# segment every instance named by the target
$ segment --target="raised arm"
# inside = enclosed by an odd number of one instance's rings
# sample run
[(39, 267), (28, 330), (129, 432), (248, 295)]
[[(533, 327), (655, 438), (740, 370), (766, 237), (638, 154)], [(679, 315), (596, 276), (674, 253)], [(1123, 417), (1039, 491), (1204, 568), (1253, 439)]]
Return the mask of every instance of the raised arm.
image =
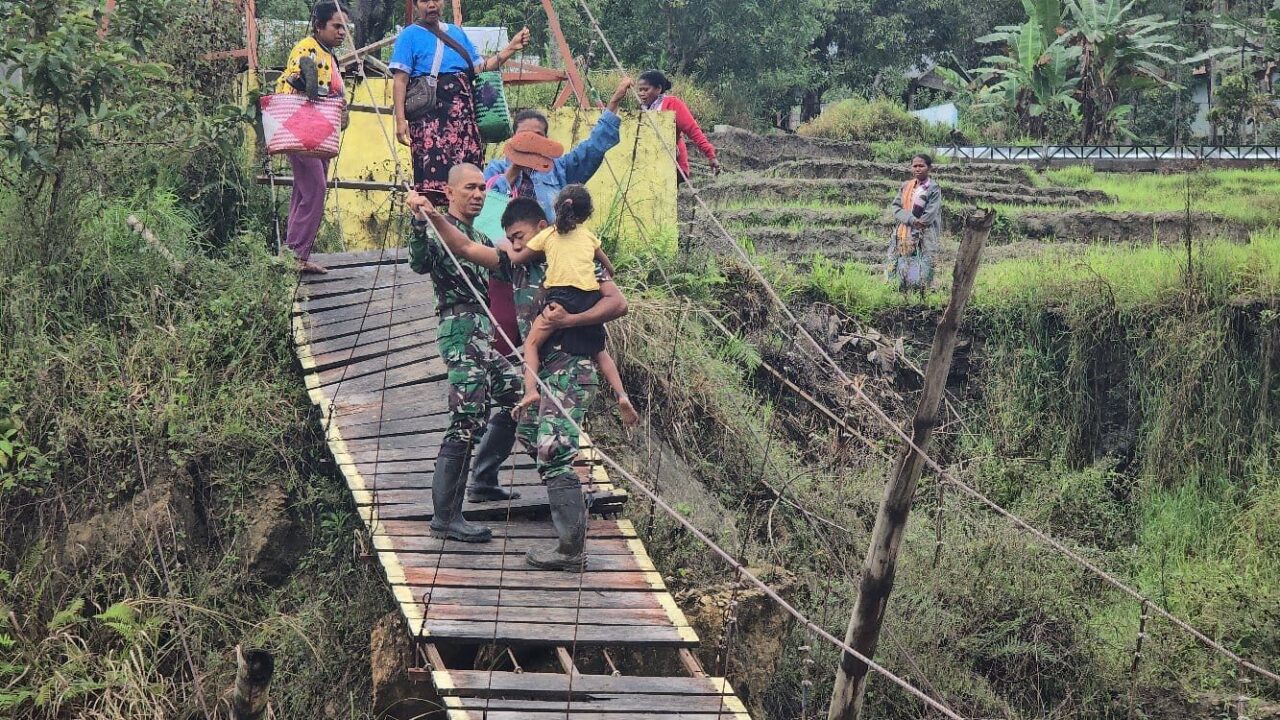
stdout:
[(587, 183), (602, 164), (605, 154), (620, 142), (620, 131), (621, 119), (616, 113), (617, 106), (630, 86), (630, 79), (626, 77), (620, 85), (588, 137), (563, 156), (555, 161), (556, 166), (563, 174), (564, 184)]

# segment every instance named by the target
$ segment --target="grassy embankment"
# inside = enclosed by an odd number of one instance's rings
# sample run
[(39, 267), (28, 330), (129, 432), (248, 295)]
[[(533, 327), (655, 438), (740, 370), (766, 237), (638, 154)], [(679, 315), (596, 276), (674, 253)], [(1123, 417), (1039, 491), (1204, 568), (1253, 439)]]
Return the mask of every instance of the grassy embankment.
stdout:
[[(234, 676), (234, 645), (266, 647), (277, 659), (272, 705), (282, 717), (353, 716), (368, 709), (370, 625), (391, 606), (379, 575), (351, 557), (355, 510), (332, 465), (295, 367), (288, 327), (293, 271), (267, 251), (269, 223), (263, 193), (251, 187), (242, 155), (244, 124), (235, 103), (234, 64), (197, 58), (240, 41), (236, 16), (173, 3), (122, 4), (105, 39), (99, 38), (94, 3), (35, 3), (33, 15), (10, 15), (23, 48), (15, 60), (26, 82), (6, 96), (1, 134), (27, 143), (21, 154), (10, 152), (0, 175), (0, 528), (0, 715), (15, 718), (201, 717)], [(154, 245), (127, 227), (132, 214), (154, 233)], [(30, 129), (19, 138), (9, 121)]]
[[(1257, 174), (1222, 171), (1192, 181), (1210, 187), (1204, 208), (1258, 224), (1248, 244), (1196, 239), (1189, 275), (1185, 248), (1097, 246), (991, 263), (980, 271), (970, 321), (975, 340), (961, 407), (968, 429), (945, 436), (937, 453), (977, 486), (1241, 653), (1271, 667), (1280, 662), (1280, 637), (1270, 620), (1280, 608), (1280, 527), (1270, 511), (1280, 499), (1277, 476), (1280, 346), (1276, 298), (1280, 296), (1280, 233), (1248, 209), (1271, 198)], [(1236, 670), (1166, 624), (1155, 620), (1136, 682), (1128, 672), (1137, 626), (1137, 605), (967, 501), (948, 495), (942, 559), (933, 567), (934, 485), (927, 475), (909, 534), (889, 622), (895, 640), (881, 644), (889, 665), (924, 679), (966, 715), (1107, 717), (1128, 712), (1131, 687), (1135, 706), (1149, 717), (1217, 717), (1237, 691)], [(758, 315), (756, 295), (729, 266), (677, 265), (635, 283), (634, 311), (622, 326), (620, 349), (629, 381), (724, 516), (714, 527), (751, 561), (785, 566), (800, 576), (798, 603), (838, 633), (857, 584), (846, 571), (860, 559), (887, 463), (837, 443), (825, 422), (806, 418), (755, 366), (760, 352), (786, 352), (785, 329), (756, 333), (763, 347), (721, 339), (688, 308), (703, 305), (723, 315)], [(769, 275), (794, 305), (820, 298), (867, 322), (934, 310), (946, 299), (936, 292), (923, 302), (889, 290), (862, 265), (819, 262), (802, 272), (761, 258)], [(691, 585), (726, 578), (720, 568), (658, 516), (647, 538), (664, 568)], [(797, 712), (803, 670), (797, 648), (813, 639), (790, 637), (769, 703), (778, 713)], [(1181, 178), (1087, 178), (1134, 206), (1145, 195), (1181, 186)], [(896, 692), (874, 684), (871, 699), (877, 717), (910, 717), (913, 705)], [(835, 656), (819, 648), (813, 698), (824, 699)], [(766, 481), (826, 519), (819, 522), (776, 500)], [(631, 510), (644, 528), (649, 511), (638, 501)], [(1248, 692), (1273, 697), (1256, 682)]]

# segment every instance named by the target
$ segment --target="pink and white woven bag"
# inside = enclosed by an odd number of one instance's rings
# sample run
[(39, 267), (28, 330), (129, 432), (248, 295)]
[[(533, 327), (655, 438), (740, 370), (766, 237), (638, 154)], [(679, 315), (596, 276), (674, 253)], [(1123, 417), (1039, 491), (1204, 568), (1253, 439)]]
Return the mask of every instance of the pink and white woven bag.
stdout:
[(323, 158), (333, 158), (338, 154), (340, 133), (345, 102), (340, 96), (333, 96), (312, 102), (300, 94), (278, 93), (271, 95), (265, 95), (260, 98), (260, 107), (268, 154), (295, 154)]

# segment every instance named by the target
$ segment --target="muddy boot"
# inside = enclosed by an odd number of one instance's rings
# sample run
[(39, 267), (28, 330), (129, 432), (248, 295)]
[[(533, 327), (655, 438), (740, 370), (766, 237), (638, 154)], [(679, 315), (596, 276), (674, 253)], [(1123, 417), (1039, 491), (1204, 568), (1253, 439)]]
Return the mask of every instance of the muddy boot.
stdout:
[(493, 534), (488, 527), (467, 522), (463, 516), (464, 486), (468, 444), (460, 441), (447, 441), (441, 447), (437, 458), (432, 487), (433, 493), (433, 516), (431, 522), (432, 535), (439, 537), (445, 537), (465, 542), (488, 542)]
[(516, 430), (516, 422), (506, 411), (499, 411), (492, 417), (476, 450), (473, 476), (465, 497), (472, 502), (492, 502), (518, 499), (520, 494), (501, 487), (499, 483), (499, 473), (503, 464), (510, 455), (515, 442)]
[(579, 478), (575, 475), (570, 474), (547, 481), (547, 487), (551, 518), (559, 537), (557, 545), (530, 549), (526, 554), (526, 562), (530, 565), (541, 568), (566, 570), (572, 572), (582, 572), (587, 564), (584, 552), (587, 514)]

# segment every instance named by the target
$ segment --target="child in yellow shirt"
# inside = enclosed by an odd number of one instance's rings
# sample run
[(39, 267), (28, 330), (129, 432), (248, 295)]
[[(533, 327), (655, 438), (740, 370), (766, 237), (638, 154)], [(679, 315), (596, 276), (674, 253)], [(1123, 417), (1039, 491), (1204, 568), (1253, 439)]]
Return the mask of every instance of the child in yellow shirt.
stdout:
[(523, 348), (526, 363), (525, 376), (525, 394), (512, 412), (517, 416), (540, 401), (536, 378), (540, 362), (540, 347), (549, 340), (556, 340), (564, 351), (571, 354), (592, 357), (611, 389), (615, 392), (624, 424), (630, 426), (638, 420), (638, 415), (628, 398), (615, 362), (605, 348), (606, 333), (602, 324), (571, 327), (554, 332), (541, 317), (541, 310), (554, 303), (570, 314), (576, 314), (589, 310), (601, 297), (595, 265), (598, 261), (612, 276), (613, 268), (596, 235), (582, 225), (593, 213), (592, 199), (584, 185), (573, 184), (565, 187), (555, 201), (556, 223), (538, 233), (525, 244), (529, 251), (544, 253), (547, 267), (539, 313), (532, 324)]

